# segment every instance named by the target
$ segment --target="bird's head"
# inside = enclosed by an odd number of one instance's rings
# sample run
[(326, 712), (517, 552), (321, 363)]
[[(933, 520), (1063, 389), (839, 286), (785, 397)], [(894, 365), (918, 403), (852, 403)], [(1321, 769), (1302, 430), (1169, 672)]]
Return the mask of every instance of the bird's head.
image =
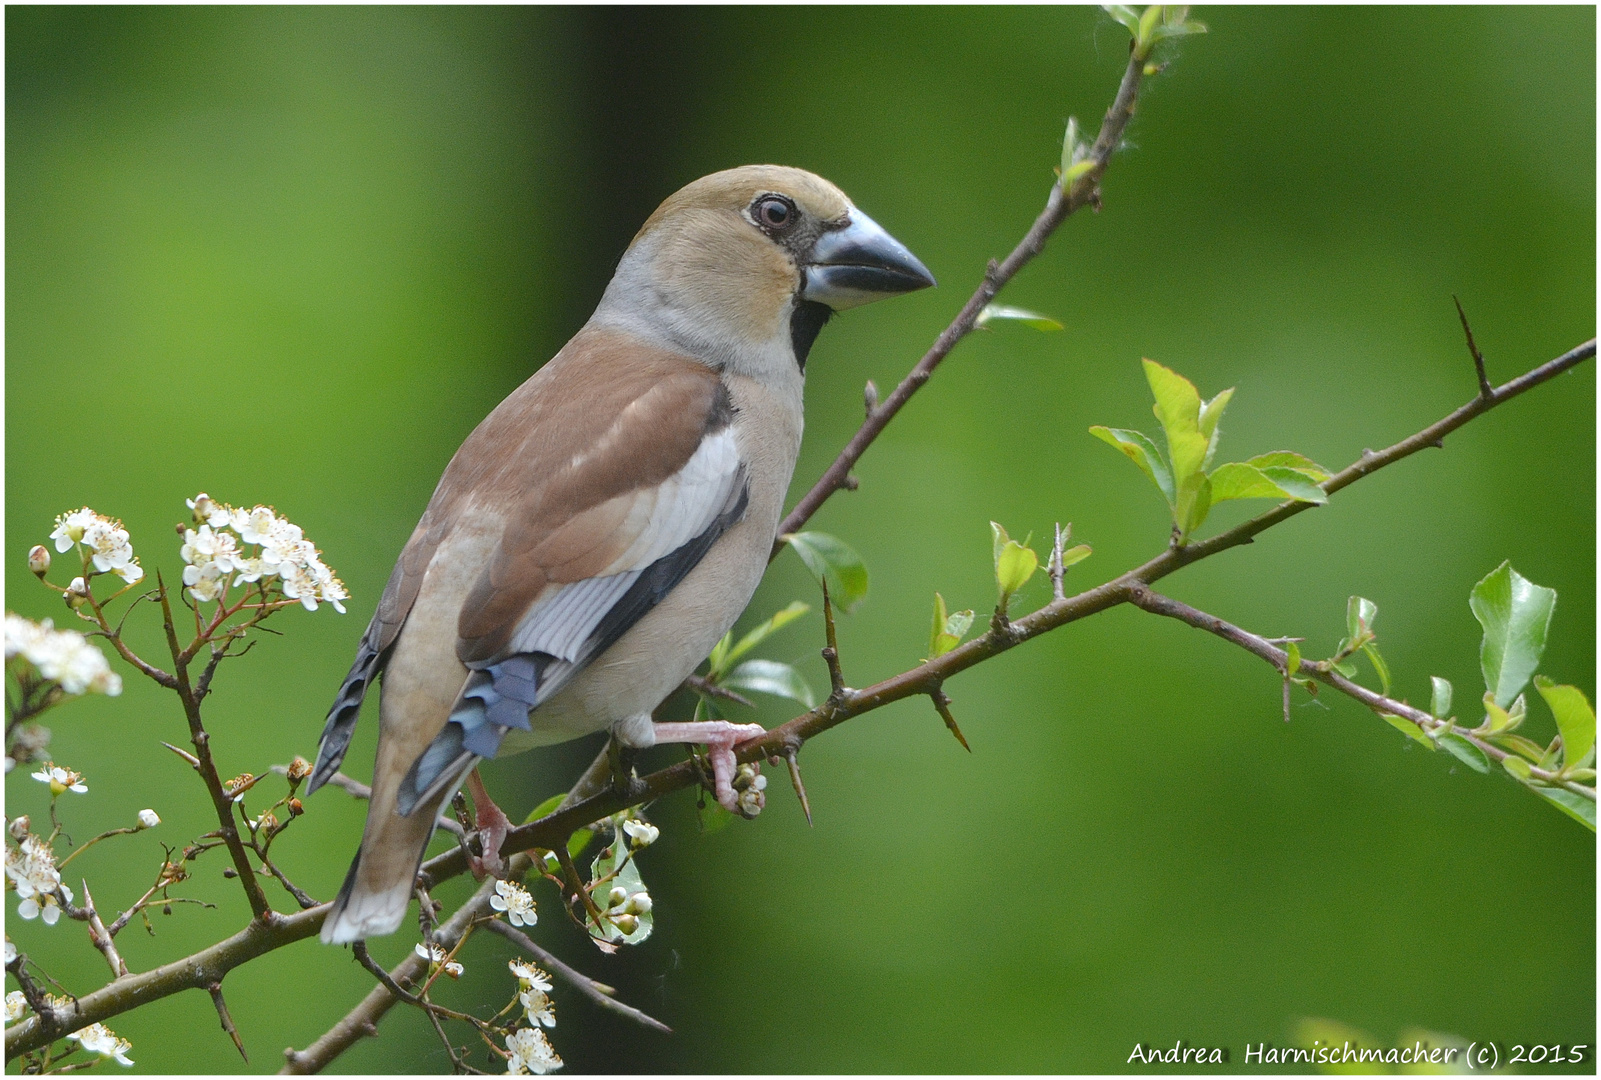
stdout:
[(626, 252), (596, 314), (596, 321), (657, 337), (706, 362), (759, 376), (785, 367), (802, 370), (813, 340), (832, 312), (936, 284), (924, 264), (827, 181), (801, 169), (766, 165), (731, 169), (698, 179), (666, 199), (644, 224)]

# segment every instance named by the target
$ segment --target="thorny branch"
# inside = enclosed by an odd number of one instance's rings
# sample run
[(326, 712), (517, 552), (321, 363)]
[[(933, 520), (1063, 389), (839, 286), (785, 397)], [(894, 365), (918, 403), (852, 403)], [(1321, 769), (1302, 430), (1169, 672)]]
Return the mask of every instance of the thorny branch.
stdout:
[[(1085, 160), (1094, 164), (1065, 188), (1060, 181), (1052, 187), (1044, 207), (1024, 237), (1003, 261), (990, 263), (982, 281), (955, 318), (938, 336), (931, 347), (882, 403), (877, 402), (877, 389), (870, 384), (866, 394), (867, 418), (829, 468), (785, 518), (778, 531), (779, 537), (799, 531), (831, 495), (842, 488), (856, 489), (849, 472), (904, 405), (922, 387), (957, 344), (973, 330), (982, 311), (1025, 265), (1042, 252), (1048, 239), (1069, 215), (1088, 204), (1100, 209), (1100, 180), (1135, 111), (1146, 64), (1145, 58), (1132, 55), (1115, 98), (1104, 119), (1096, 139)], [(776, 540), (771, 557), (781, 552), (785, 541)]]
[[(1244, 543), (1315, 504), (1289, 501), (1208, 540), (1174, 545), (1121, 576), (1074, 596), (1063, 596), (1053, 572), (1053, 599), (1045, 607), (874, 686), (853, 691), (833, 672), (836, 690), (822, 705), (737, 748), (740, 761), (782, 756), (799, 778), (794, 756), (807, 740), (845, 721), (907, 697), (927, 695), (939, 705), (945, 680), (1032, 638), (1128, 601), (1182, 619), (1236, 641), (1282, 670), (1285, 655), (1265, 640), (1150, 592), (1149, 585), (1183, 567)], [(272, 914), (251, 869), (199, 721), (198, 690), (188, 683), (187, 666), (195, 651), (178, 647), (169, 605), (162, 605), (177, 672), (169, 674), (124, 654), (124, 658), (183, 697), (198, 757), (191, 759), (212, 793), (228, 844), (256, 917), (240, 932), (206, 949), (148, 972), (129, 975), (59, 1008), (50, 1008), (36, 990), (29, 997), (38, 1012), (6, 1030), (6, 1058), (37, 1049), (70, 1032), (188, 988), (217, 993), (225, 973), (261, 955), (316, 934), (330, 905), (323, 904), (291, 915)], [(1134, 111), (1144, 65), (1132, 60), (1089, 156), (1095, 164), (1065, 190), (1058, 184), (1023, 241), (1001, 263), (992, 263), (982, 283), (920, 361), (881, 405), (869, 394), (867, 419), (829, 469), (785, 519), (781, 534), (799, 529), (836, 490), (851, 487), (849, 470), (956, 344), (974, 328), (978, 315), (1006, 283), (1043, 249), (1045, 241), (1067, 216), (1084, 205), (1099, 205), (1099, 180)], [(578, 829), (628, 807), (701, 782), (694, 761), (684, 761), (637, 780), (624, 794), (602, 784), (582, 782), (557, 811), (509, 833), (500, 850), (520, 875), (532, 864), (523, 852), (534, 846), (564, 852), (566, 838)], [(1379, 453), (1368, 453), (1321, 485), (1331, 495), (1375, 471), (1432, 445), (1485, 412), (1595, 356), (1594, 339), (1496, 389), (1482, 380), (1478, 397), (1436, 423)], [(376, 1034), (376, 1024), (398, 998), (382, 984), (305, 1051), (286, 1050), (284, 1072), (314, 1072), (324, 1067), (362, 1036)], [(620, 1003), (507, 926), (484, 923), (528, 950), (598, 1003), (647, 1024), (660, 1025)], [(442, 947), (452, 949), (491, 914), (492, 879), (431, 936)], [(1425, 724), (1435, 719), (1327, 672), (1306, 668), (1307, 673), (1366, 704)], [(418, 877), (423, 890), (466, 871), (466, 855), (459, 847), (425, 862)], [(417, 984), (427, 962), (411, 953), (387, 976), (389, 985)], [(20, 955), (10, 970), (30, 990)], [(1487, 755), (1500, 759), (1505, 751), (1474, 740)], [(1594, 791), (1568, 782), (1567, 786), (1594, 799)], [(1469, 343), (1481, 372), (1483, 359)]]

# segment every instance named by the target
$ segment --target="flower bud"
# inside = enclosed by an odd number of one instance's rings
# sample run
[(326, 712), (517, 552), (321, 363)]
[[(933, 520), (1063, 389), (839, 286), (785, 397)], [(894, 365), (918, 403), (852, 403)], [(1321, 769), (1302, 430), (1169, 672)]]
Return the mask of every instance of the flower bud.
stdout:
[(27, 815), (21, 815), (11, 821), (8, 827), (8, 831), (13, 838), (20, 841), (30, 833), (31, 821)]
[(286, 774), (291, 785), (297, 785), (312, 773), (312, 764), (297, 754), (287, 766)]
[(297, 817), (304, 813), (303, 803), (297, 798), (292, 798), (288, 800), (287, 807), (291, 817)]
[(629, 914), (616, 915), (612, 920), (617, 929), (625, 935), (631, 935), (639, 929), (639, 921), (636, 916)]
[(659, 838), (659, 829), (653, 825), (642, 820), (629, 819), (622, 823), (622, 829), (628, 840), (629, 849), (636, 850), (649, 846)]
[(762, 791), (753, 787), (739, 793), (737, 799), (737, 810), (740, 815), (748, 819), (756, 818), (765, 806), (765, 797)]
[(642, 915), (650, 912), (653, 906), (651, 898), (647, 892), (637, 892), (630, 897), (625, 907), (625, 912), (638, 915)]
[(157, 814), (153, 809), (146, 808), (139, 811), (137, 828), (142, 829), (147, 829), (156, 827), (160, 825), (161, 820)]
[(170, 916), (173, 912), (172, 905), (169, 903), (164, 903), (162, 913), (165, 915)]
[(188, 502), (194, 512), (194, 521), (197, 525), (207, 522), (214, 507), (214, 503), (206, 493), (202, 492), (198, 494), (194, 500)]
[(84, 604), (89, 594), (84, 577), (76, 577), (71, 582), (64, 597), (65, 601), (70, 608), (76, 610)]
[(28, 552), (28, 569), (37, 576), (43, 578), (51, 566), (51, 556), (48, 550), (42, 545), (36, 545)]
[(627, 890), (621, 887), (614, 887), (609, 891), (607, 908), (615, 908), (625, 903), (628, 897)]

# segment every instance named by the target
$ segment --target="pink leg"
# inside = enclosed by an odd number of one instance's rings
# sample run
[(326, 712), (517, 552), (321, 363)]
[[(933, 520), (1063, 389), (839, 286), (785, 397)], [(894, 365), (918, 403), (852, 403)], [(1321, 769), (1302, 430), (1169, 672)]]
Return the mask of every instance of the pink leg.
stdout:
[(756, 724), (735, 724), (724, 721), (658, 723), (654, 725), (655, 742), (660, 743), (688, 743), (707, 745), (713, 770), (714, 792), (720, 804), (731, 812), (738, 812), (737, 795), (731, 784), (735, 769), (734, 745), (766, 734), (766, 730)]
[(487, 875), (499, 877), (505, 873), (507, 867), (498, 852), (511, 825), (506, 815), (490, 798), (485, 789), (476, 765), (468, 776), (467, 785), (473, 802), (483, 856), (471, 859), (474, 876), (480, 881)]

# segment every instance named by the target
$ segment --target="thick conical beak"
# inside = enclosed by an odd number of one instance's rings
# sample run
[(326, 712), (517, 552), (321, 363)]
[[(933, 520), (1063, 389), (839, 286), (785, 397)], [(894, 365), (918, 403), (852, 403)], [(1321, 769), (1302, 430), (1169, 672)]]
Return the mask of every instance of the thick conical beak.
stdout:
[(926, 267), (904, 246), (859, 209), (851, 208), (847, 226), (823, 233), (816, 242), (805, 267), (802, 299), (822, 303), (836, 311), (935, 285), (935, 280)]

